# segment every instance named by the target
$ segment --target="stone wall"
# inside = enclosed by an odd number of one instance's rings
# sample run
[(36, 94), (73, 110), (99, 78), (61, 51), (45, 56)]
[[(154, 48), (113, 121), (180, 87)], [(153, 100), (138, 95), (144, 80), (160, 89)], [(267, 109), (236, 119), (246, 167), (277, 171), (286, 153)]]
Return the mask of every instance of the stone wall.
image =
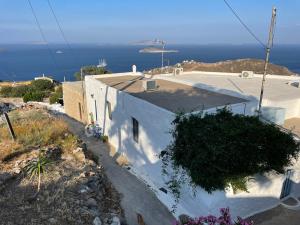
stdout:
[(81, 122), (86, 124), (88, 121), (88, 115), (86, 107), (86, 99), (85, 94), (83, 90), (85, 89), (85, 84), (80, 81), (76, 82), (64, 82), (63, 85), (63, 96), (65, 112), (67, 115)]

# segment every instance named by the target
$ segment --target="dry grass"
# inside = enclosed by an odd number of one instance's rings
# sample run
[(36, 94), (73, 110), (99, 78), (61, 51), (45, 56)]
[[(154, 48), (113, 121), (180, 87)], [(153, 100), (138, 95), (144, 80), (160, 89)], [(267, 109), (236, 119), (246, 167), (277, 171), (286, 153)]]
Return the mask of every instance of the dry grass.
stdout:
[(28, 85), (32, 82), (30, 81), (21, 81), (19, 82), (0, 82), (0, 87), (9, 86), (13, 87), (16, 86)]
[(18, 151), (23, 151), (27, 149), (34, 148), (39, 148), (51, 145), (55, 145), (60, 146), (66, 151), (73, 150), (77, 143), (77, 138), (69, 132), (67, 124), (63, 120), (51, 117), (46, 111), (42, 110), (37, 110), (23, 111), (17, 110), (10, 113), (11, 122), (15, 132), (17, 138), (16, 142), (12, 141), (8, 130), (5, 124), (0, 125), (0, 161), (12, 154), (14, 154)]

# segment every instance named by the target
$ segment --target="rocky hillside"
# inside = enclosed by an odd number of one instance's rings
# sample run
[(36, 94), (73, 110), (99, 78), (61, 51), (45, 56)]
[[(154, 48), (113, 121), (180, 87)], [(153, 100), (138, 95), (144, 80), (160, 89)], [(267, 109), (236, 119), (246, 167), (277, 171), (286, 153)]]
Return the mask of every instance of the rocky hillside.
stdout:
[[(0, 121), (0, 225), (32, 225), (36, 224), (45, 225), (84, 225), (88, 224), (99, 225), (120, 225), (123, 217), (123, 211), (120, 205), (120, 196), (108, 179), (102, 166), (97, 164), (97, 159), (86, 149), (85, 144), (69, 131), (66, 123), (62, 120), (54, 117), (45, 110), (23, 106), (25, 107), (13, 110), (9, 114), (17, 137), (16, 141), (11, 140), (6, 124)], [(44, 164), (39, 186), (39, 180), (36, 173), (32, 173), (31, 166), (36, 164), (38, 160)]]
[[(253, 71), (258, 74), (262, 74), (264, 70), (264, 60), (254, 59), (239, 59), (237, 60), (232, 60), (222, 61), (214, 63), (208, 63), (192, 61), (183, 61), (183, 62), (170, 67), (169, 68), (165, 67), (163, 72), (172, 72), (175, 67), (183, 67), (184, 71), (196, 71), (219, 72), (224, 72), (239, 73), (246, 70)], [(268, 74), (285, 75), (290, 76), (296, 74), (287, 68), (283, 66), (273, 64), (269, 64), (268, 69)], [(147, 71), (152, 74), (156, 74), (160, 73), (160, 68)]]

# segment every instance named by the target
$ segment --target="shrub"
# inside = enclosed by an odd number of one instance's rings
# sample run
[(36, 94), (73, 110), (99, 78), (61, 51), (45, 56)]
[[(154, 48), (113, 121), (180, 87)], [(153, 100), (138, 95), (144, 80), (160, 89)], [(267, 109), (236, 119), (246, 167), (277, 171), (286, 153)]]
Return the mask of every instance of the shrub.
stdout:
[(45, 95), (43, 92), (35, 91), (31, 91), (33, 92), (28, 92), (23, 96), (23, 100), (25, 103), (29, 101), (36, 101), (40, 102), (44, 100), (42, 99), (46, 96)]
[(63, 96), (63, 92), (62, 85), (61, 85), (57, 87), (55, 91), (55, 93), (52, 93), (50, 96), (50, 100), (49, 98), (50, 104), (58, 103), (59, 101)]
[(20, 85), (22, 86), (17, 86), (12, 88), (11, 95), (11, 97), (23, 97), (25, 94), (29, 92), (30, 88), (31, 87), (24, 85)]
[(8, 86), (2, 87), (0, 91), (0, 95), (3, 97), (22, 97), (27, 93), (30, 91), (30, 87), (27, 85), (23, 85), (14, 87)]
[(9, 86), (4, 86), (2, 87), (1, 87), (0, 91), (0, 95), (3, 97), (11, 97), (11, 93), (13, 88)]
[(30, 85), (33, 90), (38, 91), (54, 91), (54, 85), (51, 81), (47, 80), (39, 79), (41, 80), (33, 80)]
[(292, 159), (297, 158), (299, 151), (299, 145), (293, 138), (291, 134), (283, 132), (273, 124), (267, 124), (260, 121), (258, 117), (238, 115), (234, 115), (226, 109), (222, 109), (215, 114), (206, 115), (200, 114), (182, 115), (178, 115), (173, 122), (174, 126), (174, 130), (172, 131), (173, 141), (166, 150), (161, 152), (161, 156), (164, 165), (164, 169), (170, 164), (179, 171), (180, 168), (187, 172), (193, 183), (200, 186), (210, 193), (216, 190), (223, 190), (231, 186), (235, 191), (239, 189), (243, 190), (247, 190), (246, 182), (248, 177), (258, 173), (262, 173), (274, 170), (280, 173), (284, 173), (284, 168), (291, 165)]

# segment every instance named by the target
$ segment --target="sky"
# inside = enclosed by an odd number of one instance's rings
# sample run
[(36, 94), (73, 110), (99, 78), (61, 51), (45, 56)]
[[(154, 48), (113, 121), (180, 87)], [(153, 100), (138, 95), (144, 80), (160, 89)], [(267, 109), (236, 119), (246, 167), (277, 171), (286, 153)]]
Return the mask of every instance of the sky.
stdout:
[[(144, 40), (159, 38), (173, 44), (252, 44), (257, 43), (241, 25), (226, 6), (223, 0), (50, 0), (59, 21), (67, 38), (70, 43), (111, 44), (129, 44)], [(264, 43), (267, 42), (272, 6), (276, 6), (278, 14), (274, 42), (281, 44), (300, 44), (300, 0), (227, 0), (238, 13), (243, 20)], [(27, 0), (0, 0), (0, 43), (41, 43), (42, 39)], [(65, 43), (62, 38), (46, 0), (31, 0), (48, 43)]]

